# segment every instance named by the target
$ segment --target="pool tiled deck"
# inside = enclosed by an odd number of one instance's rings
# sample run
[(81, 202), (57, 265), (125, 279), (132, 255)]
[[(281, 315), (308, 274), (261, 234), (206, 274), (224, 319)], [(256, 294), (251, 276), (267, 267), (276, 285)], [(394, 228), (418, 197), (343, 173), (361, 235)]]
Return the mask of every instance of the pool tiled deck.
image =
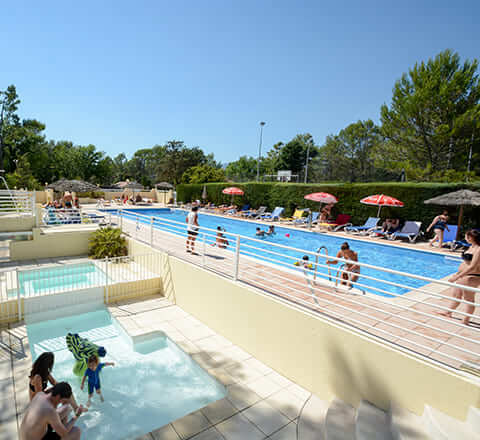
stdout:
[[(162, 330), (198, 363), (228, 389), (226, 397), (139, 438), (151, 440), (217, 440), (250, 440), (257, 439), (290, 440), (295, 437), (296, 427), (301, 409), (311, 393), (292, 382), (212, 330), (177, 306), (160, 297), (108, 307), (110, 311), (131, 335), (137, 335), (156, 330)], [(28, 376), (32, 364), (25, 326), (19, 325), (0, 331), (0, 440), (12, 440), (17, 438), (17, 427), (28, 402)], [(81, 404), (82, 399), (77, 397)]]

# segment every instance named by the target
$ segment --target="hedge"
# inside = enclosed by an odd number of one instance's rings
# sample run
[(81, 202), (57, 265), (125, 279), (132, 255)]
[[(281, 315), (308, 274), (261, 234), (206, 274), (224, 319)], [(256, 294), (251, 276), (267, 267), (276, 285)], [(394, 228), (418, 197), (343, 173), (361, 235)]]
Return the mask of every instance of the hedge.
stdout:
[[(235, 186), (240, 188), (245, 192), (244, 196), (234, 196), (234, 203), (240, 206), (247, 204), (254, 208), (264, 205), (271, 211), (275, 206), (285, 206), (285, 214), (290, 216), (296, 206), (318, 210), (318, 203), (308, 201), (304, 199), (304, 195), (314, 192), (327, 192), (336, 196), (339, 201), (335, 206), (334, 215), (341, 213), (351, 214), (353, 224), (362, 224), (367, 217), (376, 215), (377, 207), (360, 204), (359, 200), (369, 195), (378, 194), (385, 194), (395, 197), (404, 202), (405, 206), (401, 208), (382, 208), (381, 214), (383, 218), (393, 216), (406, 220), (422, 221), (425, 228), (444, 207), (433, 205), (425, 205), (423, 201), (442, 194), (465, 188), (480, 191), (480, 184), (450, 183), (393, 183), (323, 184), (263, 183), (251, 182), (253, 183), (237, 183), (179, 184), (176, 188), (178, 201), (187, 202), (201, 198), (204, 185), (207, 191), (207, 201), (217, 204), (230, 203), (231, 196), (222, 194), (224, 187)], [(480, 207), (465, 207), (463, 224), (466, 228), (480, 226)], [(446, 207), (451, 215), (449, 223), (456, 223), (458, 211), (457, 207)]]

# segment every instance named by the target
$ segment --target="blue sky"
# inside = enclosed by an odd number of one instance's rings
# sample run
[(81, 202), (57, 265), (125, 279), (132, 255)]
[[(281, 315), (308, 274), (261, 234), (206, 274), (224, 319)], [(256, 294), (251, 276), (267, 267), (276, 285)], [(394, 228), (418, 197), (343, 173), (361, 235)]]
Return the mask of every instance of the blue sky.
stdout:
[(448, 47), (457, 51), (463, 59), (479, 58), (480, 37), (477, 31), (480, 17), (480, 1), (408, 0), (402, 2), (357, 0), (332, 2), (315, 1), (230, 1), (99, 1), (94, 2), (17, 1), (2, 9), (0, 36), (2, 47), (0, 62), (0, 90), (14, 83), (22, 101), (20, 112), (22, 117), (35, 118), (45, 123), (47, 139), (69, 140), (82, 145), (91, 143), (112, 156), (124, 151), (129, 157), (136, 149), (181, 139), (189, 146), (199, 146), (223, 162), (234, 160), (241, 155), (258, 155), (259, 121), (266, 121), (264, 132), (264, 152), (278, 141), (288, 141), (298, 133), (312, 133), (317, 144), (322, 144), (325, 137), (360, 119), (378, 120), (380, 105), (390, 102), (393, 83), (416, 62), (428, 59)]

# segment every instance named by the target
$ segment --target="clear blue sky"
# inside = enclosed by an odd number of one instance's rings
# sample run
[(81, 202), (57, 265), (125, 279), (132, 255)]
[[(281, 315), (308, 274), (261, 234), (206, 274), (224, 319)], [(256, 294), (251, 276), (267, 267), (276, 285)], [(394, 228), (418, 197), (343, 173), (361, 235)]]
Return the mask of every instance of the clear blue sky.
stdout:
[(47, 139), (69, 140), (82, 145), (91, 143), (112, 156), (124, 151), (129, 157), (136, 149), (161, 144), (171, 139), (182, 140), (189, 146), (199, 146), (223, 162), (234, 160), (242, 154), (257, 156), (260, 120), (266, 121), (264, 132), (264, 151), (278, 141), (288, 141), (298, 133), (311, 132), (317, 144), (322, 144), (326, 136), (359, 119), (378, 120), (381, 103), (390, 102), (393, 83), (417, 61), (429, 59), (448, 47), (457, 51), (463, 59), (479, 58), (480, 1), (408, 0), (400, 2), (356, 0), (332, 2), (319, 1), (248, 0), (162, 1), (36, 1), (11, 2), (3, 8), (0, 29), (0, 90), (14, 83), (22, 100), (20, 111), (22, 117), (38, 119), (46, 124)]

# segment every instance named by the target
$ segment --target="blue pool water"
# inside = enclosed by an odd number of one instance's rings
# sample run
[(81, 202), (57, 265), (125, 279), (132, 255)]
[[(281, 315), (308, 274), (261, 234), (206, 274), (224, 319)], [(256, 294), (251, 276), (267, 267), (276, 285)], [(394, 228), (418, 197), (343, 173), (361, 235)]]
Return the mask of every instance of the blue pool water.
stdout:
[[(50, 293), (90, 287), (96, 285), (100, 285), (105, 284), (107, 278), (105, 273), (97, 266), (93, 263), (87, 262), (86, 263), (58, 266), (19, 272), (18, 278), (21, 296), (30, 296), (43, 293)], [(15, 297), (16, 292), (10, 294)]]
[[(457, 270), (459, 263), (453, 259), (448, 259), (443, 256), (434, 253), (414, 250), (358, 240), (348, 237), (348, 241), (351, 248), (358, 253), (360, 262), (435, 279), (441, 279), (453, 273)], [(240, 239), (242, 243), (270, 250), (274, 250), (284, 256), (270, 255), (260, 250), (244, 249), (251, 253), (255, 253), (260, 258), (273, 258), (281, 261), (275, 264), (282, 264), (290, 269), (294, 269), (293, 263), (297, 260), (301, 260), (303, 254), (292, 250), (276, 249), (268, 244), (274, 243), (314, 252), (321, 246), (326, 246), (329, 255), (336, 255), (341, 245), (346, 239), (322, 233), (304, 231), (292, 228), (276, 227), (276, 235), (264, 239), (261, 243)], [(251, 222), (199, 213), (199, 225), (212, 229), (221, 226), (228, 232), (255, 238), (255, 231), (257, 226), (267, 229), (265, 224)], [(123, 215), (127, 218), (135, 220), (135, 214), (140, 214), (144, 216), (169, 219), (185, 224), (186, 211), (182, 210), (156, 209), (128, 209), (123, 211)], [(409, 286), (413, 289), (425, 285), (425, 281), (412, 279), (367, 268), (361, 268), (362, 274)], [(412, 289), (387, 285), (363, 277), (358, 281), (363, 284), (385, 290), (395, 294), (402, 294)], [(175, 228), (171, 228), (163, 224), (156, 226), (174, 233), (184, 235)], [(388, 296), (388, 294), (370, 289), (371, 293)], [(319, 272), (327, 274), (327, 268), (319, 268)], [(332, 272), (334, 277), (337, 269), (333, 265)], [(230, 243), (229, 249), (233, 250), (235, 243)], [(139, 223), (148, 223), (140, 218)]]
[(66, 347), (65, 336), (68, 332), (77, 333), (107, 350), (107, 355), (102, 361), (115, 363), (114, 367), (105, 367), (101, 373), (101, 384), (105, 402), (101, 403), (95, 395), (92, 401), (92, 405), (87, 413), (81, 416), (77, 424), (83, 430), (82, 437), (90, 440), (135, 438), (170, 422), (225, 396), (225, 388), (206, 372), (162, 333), (134, 345), (129, 337), (107, 311), (102, 309), (88, 313), (27, 325), (27, 331), (33, 360), (43, 351), (52, 351), (55, 355), (55, 362), (52, 374), (55, 379), (68, 381), (72, 387), (77, 402), (85, 404), (87, 400), (87, 391), (80, 391), (80, 379), (72, 373), (72, 369), (74, 362), (73, 357)]

